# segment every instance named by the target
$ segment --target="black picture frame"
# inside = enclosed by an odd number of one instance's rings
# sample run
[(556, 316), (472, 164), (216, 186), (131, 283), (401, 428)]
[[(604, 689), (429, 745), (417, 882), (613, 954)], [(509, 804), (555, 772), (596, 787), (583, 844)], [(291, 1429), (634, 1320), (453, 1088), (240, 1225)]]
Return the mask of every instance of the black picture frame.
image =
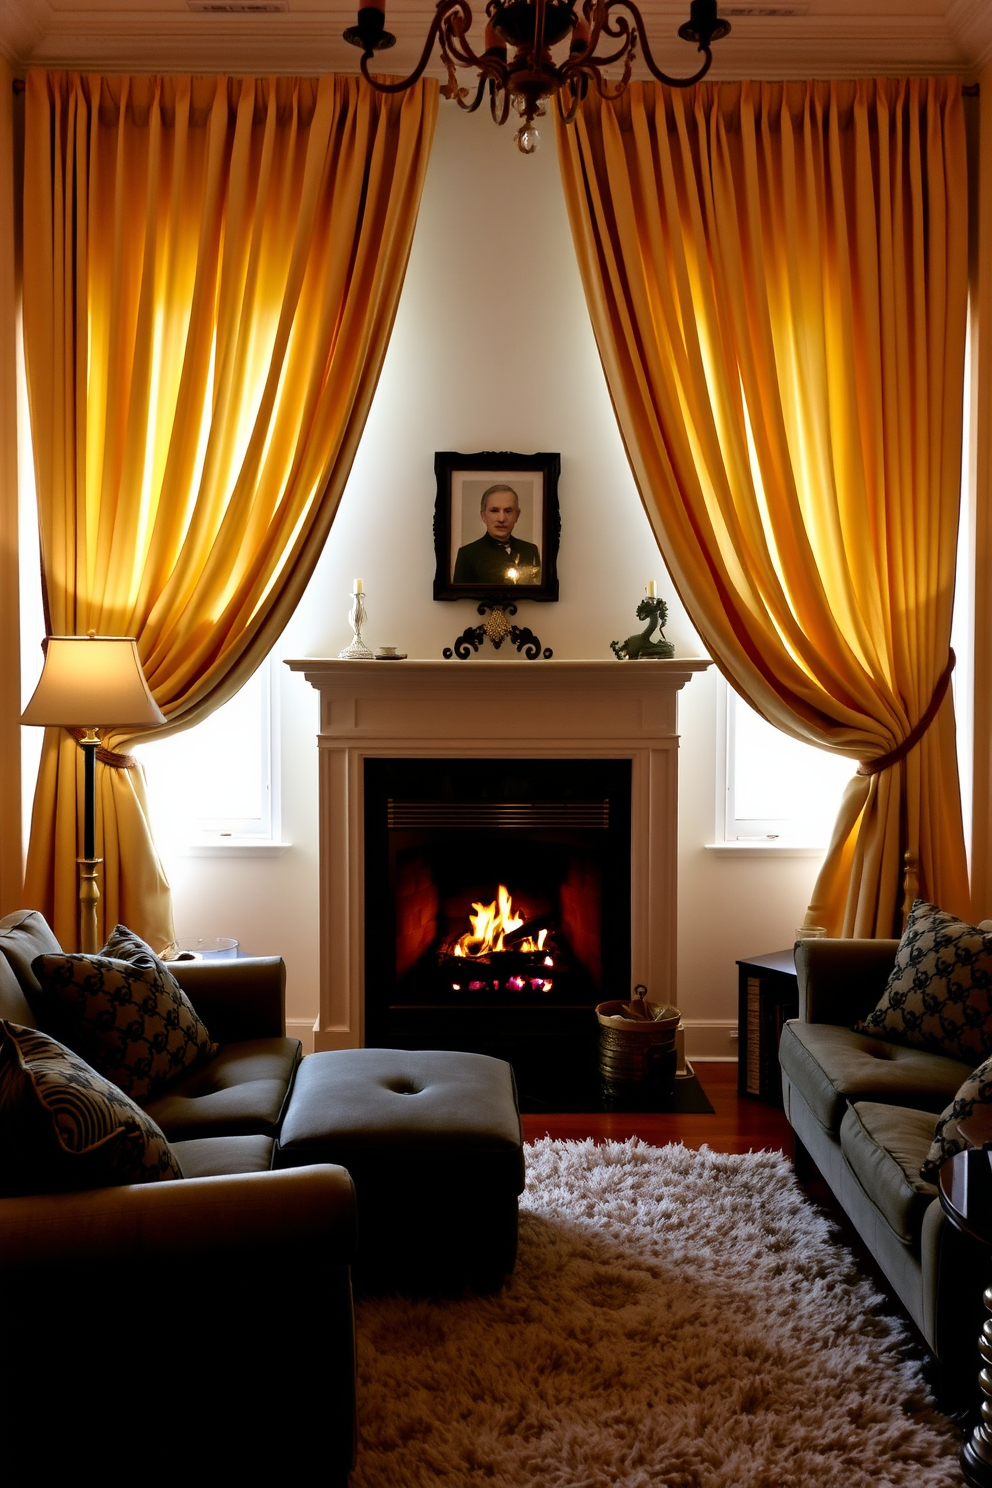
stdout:
[[(436, 568), (433, 591), (434, 600), (473, 600), (557, 602), (559, 595), (557, 564), (560, 536), (560, 514), (558, 492), (561, 454), (544, 452), (531, 455), (489, 451), (468, 454), (446, 451), (435, 454), (437, 490), (434, 519)], [(507, 573), (514, 571), (513, 556), (523, 559), (516, 571), (521, 577), (494, 583), (489, 576), (494, 561), (502, 562), (491, 540), (484, 550), (479, 544), (487, 538), (487, 528), (479, 510), (486, 489), (504, 484), (516, 492), (521, 515), (508, 541), (512, 549), (515, 534), (519, 547), (508, 555)], [(476, 576), (455, 583), (455, 572), (460, 564), (463, 573), (472, 568)], [(535, 547), (540, 561), (535, 577), (532, 558)], [(472, 546), (474, 551), (459, 558), (463, 550)]]

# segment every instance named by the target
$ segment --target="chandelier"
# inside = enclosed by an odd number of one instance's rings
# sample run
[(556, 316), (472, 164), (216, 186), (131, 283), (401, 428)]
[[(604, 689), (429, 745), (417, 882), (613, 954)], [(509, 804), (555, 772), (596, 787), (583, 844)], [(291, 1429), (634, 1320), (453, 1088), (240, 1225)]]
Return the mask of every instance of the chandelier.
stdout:
[[(468, 39), (473, 17), (467, 0), (439, 0), (418, 64), (407, 78), (390, 84), (369, 74), (368, 65), (375, 53), (393, 47), (396, 38), (385, 29), (385, 0), (364, 0), (358, 11), (357, 25), (344, 31), (344, 39), (363, 50), (359, 68), (366, 81), (380, 93), (398, 93), (410, 87), (423, 75), (436, 40), (449, 77), (440, 92), (467, 112), (477, 111), (487, 92), (494, 122), (504, 125), (512, 108), (522, 121), (514, 138), (521, 152), (531, 154), (540, 142), (534, 120), (546, 114), (548, 100), (554, 98), (562, 122), (571, 123), (591, 83), (602, 97), (613, 102), (626, 90), (639, 46), (651, 76), (671, 87), (689, 87), (702, 79), (711, 67), (711, 44), (730, 33), (730, 23), (718, 18), (716, 0), (691, 0), (689, 20), (677, 32), (705, 55), (702, 65), (693, 75), (675, 79), (655, 65), (640, 11), (634, 0), (581, 0), (551, 0), (488, 0), (484, 52), (477, 55)], [(474, 90), (459, 83), (457, 68), (471, 68), (478, 74)], [(556, 63), (551, 51), (568, 40), (568, 52)], [(604, 78), (602, 68), (622, 65), (620, 77)]]

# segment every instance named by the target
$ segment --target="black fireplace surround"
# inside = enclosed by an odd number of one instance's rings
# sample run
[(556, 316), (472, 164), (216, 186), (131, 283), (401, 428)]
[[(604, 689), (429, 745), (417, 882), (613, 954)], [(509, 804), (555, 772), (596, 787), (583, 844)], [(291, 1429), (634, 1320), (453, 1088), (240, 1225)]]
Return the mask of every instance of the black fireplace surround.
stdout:
[[(534, 1110), (575, 1103), (595, 1086), (596, 1003), (630, 994), (630, 841), (631, 763), (629, 759), (523, 759), (503, 758), (367, 758), (364, 763), (365, 835), (365, 1044), (379, 1047), (459, 1049), (506, 1058), (513, 1064), (523, 1106)], [(479, 930), (502, 900), (505, 913), (501, 926)]]

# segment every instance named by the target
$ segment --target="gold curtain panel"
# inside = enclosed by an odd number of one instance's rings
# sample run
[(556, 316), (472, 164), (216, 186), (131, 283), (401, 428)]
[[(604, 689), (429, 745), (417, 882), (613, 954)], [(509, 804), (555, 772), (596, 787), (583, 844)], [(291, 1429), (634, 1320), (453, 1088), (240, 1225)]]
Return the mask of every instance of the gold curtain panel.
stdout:
[[(844, 82), (703, 84), (684, 94), (653, 84), (634, 84), (616, 105), (589, 95), (574, 128), (558, 130), (559, 159), (586, 296), (621, 431), (648, 516), (687, 611), (727, 679), (765, 718), (794, 736), (866, 762), (895, 754), (927, 712), (948, 662), (960, 485), (963, 376), (968, 282), (966, 145), (959, 79), (941, 78)], [(965, 917), (970, 909), (957, 770), (953, 702), (948, 689), (928, 729), (904, 757), (849, 784), (810, 910), (832, 935), (889, 936), (899, 926), (903, 853), (918, 854), (922, 895)]]
[[(381, 97), (356, 78), (268, 79), (91, 76), (34, 71), (27, 78), (24, 225), (24, 333), (49, 632), (134, 635), (150, 687), (172, 730), (196, 722), (234, 694), (270, 650), (302, 594), (333, 521), (377, 384), (407, 264), (436, 115), (437, 85), (429, 81), (397, 97)], [(159, 950), (174, 939), (168, 886), (150, 837), (140, 771), (104, 768), (98, 781), (104, 922), (125, 921)], [(33, 816), (25, 893), (68, 947), (76, 943), (75, 881), (81, 770), (75, 743), (65, 732), (47, 731)]]

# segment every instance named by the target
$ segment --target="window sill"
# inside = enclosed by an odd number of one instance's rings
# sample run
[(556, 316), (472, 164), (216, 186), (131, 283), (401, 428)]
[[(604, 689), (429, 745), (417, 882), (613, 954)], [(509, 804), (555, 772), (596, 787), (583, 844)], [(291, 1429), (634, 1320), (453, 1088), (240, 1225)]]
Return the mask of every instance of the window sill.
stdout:
[(741, 841), (703, 844), (705, 851), (730, 857), (743, 858), (759, 858), (764, 856), (802, 858), (822, 858), (826, 852), (826, 847), (804, 846), (800, 844), (776, 841)]
[(179, 844), (164, 849), (167, 853), (180, 857), (209, 858), (231, 858), (235, 857), (258, 858), (279, 858), (292, 847), (292, 843), (271, 841), (266, 839), (232, 838), (222, 840)]

